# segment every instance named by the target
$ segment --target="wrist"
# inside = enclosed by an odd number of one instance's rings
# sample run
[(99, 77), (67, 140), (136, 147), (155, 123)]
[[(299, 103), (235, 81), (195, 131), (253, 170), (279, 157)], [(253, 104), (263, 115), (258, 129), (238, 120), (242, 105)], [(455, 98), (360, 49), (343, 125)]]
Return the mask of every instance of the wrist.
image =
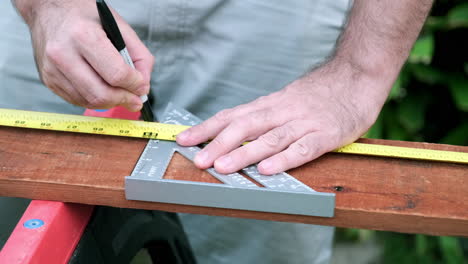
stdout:
[(330, 62), (331, 67), (334, 67), (350, 76), (357, 81), (369, 81), (379, 83), (379, 88), (381, 92), (389, 92), (394, 82), (395, 81), (404, 62), (404, 59), (387, 57), (382, 54), (351, 54), (339, 51)]
[(354, 61), (345, 58), (335, 57), (321, 67), (310, 73), (307, 79), (317, 80), (323, 86), (327, 86), (330, 90), (329, 94), (345, 98), (349, 104), (355, 115), (360, 120), (359, 122), (366, 130), (375, 122), (387, 98), (397, 74), (392, 75), (389, 71), (380, 72), (373, 69), (367, 69), (365, 65), (363, 66)]

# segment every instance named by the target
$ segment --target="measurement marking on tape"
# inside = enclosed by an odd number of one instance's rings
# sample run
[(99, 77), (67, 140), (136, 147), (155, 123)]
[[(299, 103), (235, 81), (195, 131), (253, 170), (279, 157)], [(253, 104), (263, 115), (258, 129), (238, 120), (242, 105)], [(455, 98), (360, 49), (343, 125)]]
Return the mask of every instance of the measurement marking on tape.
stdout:
[(462, 163), (468, 164), (468, 153), (460, 152), (446, 151), (426, 149), (404, 147), (381, 145), (375, 144), (355, 143), (351, 144), (335, 150), (335, 152), (342, 153), (365, 155), (399, 158), (423, 160), (429, 160), (445, 162)]
[(0, 125), (5, 126), (39, 129), (70, 132), (131, 137), (166, 140), (175, 140), (176, 135), (190, 127), (186, 126), (159, 123), (120, 119), (74, 115), (29, 111), (6, 109), (0, 109)]
[[(154, 139), (174, 141), (178, 134), (191, 126), (130, 120), (74, 115), (7, 109), (0, 108), (0, 126), (5, 126), (48, 130), (106, 135), (130, 137)], [(340, 153), (411, 159), (424, 160), (428, 160), (468, 164), (468, 153), (414, 148), (391, 146), (374, 144), (356, 143), (352, 143), (334, 151)]]

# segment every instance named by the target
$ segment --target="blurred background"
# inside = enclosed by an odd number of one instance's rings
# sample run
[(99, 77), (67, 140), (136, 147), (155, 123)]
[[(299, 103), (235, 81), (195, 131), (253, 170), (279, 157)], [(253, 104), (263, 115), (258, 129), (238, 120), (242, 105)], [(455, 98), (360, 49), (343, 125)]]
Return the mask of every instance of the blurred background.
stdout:
[[(468, 146), (468, 0), (437, 0), (418, 40), (415, 45), (407, 62), (401, 72), (377, 121), (365, 137), (374, 138), (439, 143)], [(468, 263), (468, 238), (426, 236), (353, 229), (338, 229), (335, 240), (335, 255), (332, 263), (446, 263), (451, 264)]]

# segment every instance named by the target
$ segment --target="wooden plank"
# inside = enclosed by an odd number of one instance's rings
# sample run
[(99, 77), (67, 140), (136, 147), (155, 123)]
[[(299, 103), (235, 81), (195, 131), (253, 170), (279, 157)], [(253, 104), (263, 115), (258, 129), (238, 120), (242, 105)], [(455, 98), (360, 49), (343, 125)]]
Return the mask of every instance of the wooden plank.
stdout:
[[(142, 150), (146, 144), (146, 140), (103, 136), (78, 134), (0, 127), (0, 196), (9, 196), (131, 208), (151, 209), (167, 211), (304, 223), (383, 230), (411, 233), (468, 236), (468, 165), (436, 162), (359, 156), (331, 153), (324, 156), (317, 160), (290, 172), (294, 176), (306, 184), (319, 191), (336, 193), (336, 216), (332, 218), (325, 218), (246, 211), (133, 201), (126, 201), (124, 194), (124, 177), (130, 174)], [(168, 178), (216, 182), (210, 175), (198, 169), (178, 155), (171, 163), (166, 174)], [(453, 151), (468, 152), (468, 147), (379, 140), (362, 140), (362, 142)]]

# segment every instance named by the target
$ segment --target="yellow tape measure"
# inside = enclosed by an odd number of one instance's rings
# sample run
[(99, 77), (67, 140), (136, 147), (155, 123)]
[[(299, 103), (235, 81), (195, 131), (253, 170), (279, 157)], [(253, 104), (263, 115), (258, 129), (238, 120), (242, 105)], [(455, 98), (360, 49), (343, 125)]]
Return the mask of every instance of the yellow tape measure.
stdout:
[[(188, 128), (188, 126), (129, 120), (86, 116), (51, 113), (27, 111), (22, 110), (4, 109), (0, 108), (0, 126), (18, 127), (59, 131), (94, 134), (133, 137), (174, 141), (177, 135)], [(427, 160), (468, 164), (468, 153), (401, 147), (372, 144), (357, 143), (353, 143), (336, 150), (334, 152), (353, 154), (367, 155), (410, 159)]]
[(71, 132), (107, 135), (131, 137), (166, 140), (175, 140), (176, 135), (188, 128), (188, 126), (131, 120), (109, 118), (74, 115), (29, 111), (6, 109), (0, 109), (0, 125), (5, 126), (18, 127), (49, 130)]

